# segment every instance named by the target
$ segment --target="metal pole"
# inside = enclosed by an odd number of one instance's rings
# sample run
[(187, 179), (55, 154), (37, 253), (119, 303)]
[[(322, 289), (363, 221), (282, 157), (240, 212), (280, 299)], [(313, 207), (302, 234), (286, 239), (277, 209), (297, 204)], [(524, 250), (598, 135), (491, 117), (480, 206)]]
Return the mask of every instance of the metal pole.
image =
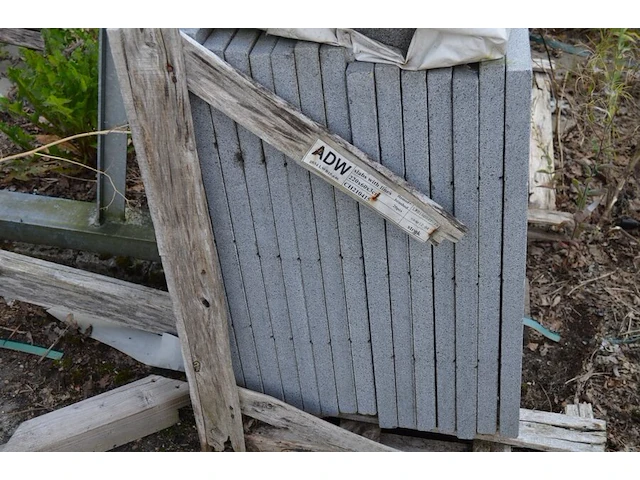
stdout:
[[(99, 212), (98, 217), (99, 223), (103, 224), (106, 220), (125, 221), (125, 199), (121, 196), (125, 194), (126, 182), (127, 136), (119, 134), (98, 136), (98, 149), (97, 168), (111, 177), (113, 185), (105, 175), (98, 175), (97, 199)], [(127, 124), (127, 119), (105, 29), (100, 29), (99, 38), (99, 89), (98, 130), (108, 129)]]

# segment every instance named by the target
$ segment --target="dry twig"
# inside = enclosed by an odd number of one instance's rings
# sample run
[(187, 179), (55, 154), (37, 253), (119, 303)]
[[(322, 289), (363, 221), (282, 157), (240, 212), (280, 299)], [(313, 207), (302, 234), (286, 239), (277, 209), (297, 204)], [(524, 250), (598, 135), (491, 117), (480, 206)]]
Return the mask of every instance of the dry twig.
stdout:
[(598, 277), (581, 282), (581, 283), (568, 292), (567, 296), (570, 296), (572, 293), (588, 284), (592, 283), (599, 280), (607, 277), (611, 275), (617, 271), (615, 270), (614, 270)]
[(66, 137), (28, 151), (8, 156), (0, 159), (0, 163), (27, 157), (34, 155), (75, 165), (89, 170), (106, 177), (110, 183), (114, 191), (111, 201), (103, 208), (107, 208), (113, 203), (116, 195), (120, 195), (128, 204), (128, 199), (116, 187), (111, 176), (105, 172), (89, 166), (77, 161), (40, 152), (49, 148), (75, 139), (100, 135), (105, 135), (113, 133), (130, 134), (130, 130), (126, 129), (127, 125), (123, 125), (111, 129), (92, 132), (87, 132)]

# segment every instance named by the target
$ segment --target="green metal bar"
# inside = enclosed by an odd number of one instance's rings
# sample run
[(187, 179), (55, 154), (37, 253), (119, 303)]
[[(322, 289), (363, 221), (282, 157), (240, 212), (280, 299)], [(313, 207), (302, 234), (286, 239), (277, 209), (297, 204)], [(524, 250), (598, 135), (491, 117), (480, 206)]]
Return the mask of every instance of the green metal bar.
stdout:
[(46, 357), (54, 360), (58, 360), (62, 358), (63, 354), (62, 352), (57, 351), (33, 345), (7, 340), (0, 339), (0, 348), (32, 354), (40, 356), (46, 356)]
[(139, 219), (122, 222), (107, 222), (102, 225), (96, 225), (97, 207), (93, 202), (85, 202), (0, 190), (0, 239), (55, 246), (115, 255), (128, 256), (141, 259), (160, 261), (152, 223), (148, 215), (140, 215)]
[[(127, 136), (120, 134), (112, 134), (104, 136), (98, 136), (98, 150), (97, 165), (99, 170), (108, 174), (110, 179), (103, 175), (98, 175), (97, 201), (100, 207), (100, 215), (99, 222), (102, 224), (109, 221), (125, 221), (125, 201), (123, 196), (117, 193), (125, 194), (126, 184), (127, 150)], [(99, 40), (99, 69), (98, 130), (105, 130), (126, 124), (127, 118), (113, 61), (111, 54), (105, 29), (100, 29)]]

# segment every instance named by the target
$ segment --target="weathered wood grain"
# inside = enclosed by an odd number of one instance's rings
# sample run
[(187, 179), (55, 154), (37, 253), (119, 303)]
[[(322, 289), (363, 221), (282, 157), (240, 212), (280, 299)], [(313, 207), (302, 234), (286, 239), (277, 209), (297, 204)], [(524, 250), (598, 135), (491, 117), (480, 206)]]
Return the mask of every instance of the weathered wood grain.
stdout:
[(189, 405), (189, 390), (185, 382), (152, 375), (146, 378), (29, 420), (21, 424), (5, 446), (6, 452), (25, 452), (29, 451), (54, 452), (89, 452), (106, 451), (169, 427), (179, 421), (178, 409)]
[[(364, 171), (388, 184), (426, 212), (438, 227), (429, 239), (436, 244), (445, 238), (455, 242), (464, 235), (465, 227), (437, 204), (403, 180), (382, 166), (377, 164), (361, 151), (302, 114), (298, 110), (260, 86), (248, 77), (242, 74), (214, 54), (191, 39), (187, 35), (183, 35), (183, 47), (189, 71), (188, 80), (190, 90), (246, 128), (306, 168), (310, 168), (301, 160), (319, 138), (330, 144), (342, 155)], [(334, 181), (330, 182), (358, 200), (362, 199)]]
[(33, 29), (16, 29), (4, 28), (0, 30), (0, 43), (4, 43), (29, 48), (29, 49), (43, 51), (45, 47), (44, 41), (40, 32), (40, 31)]
[(567, 212), (554, 211), (550, 210), (529, 208), (527, 214), (528, 223), (553, 226), (561, 226), (565, 225), (571, 229), (575, 224), (575, 220), (573, 215)]
[(379, 452), (396, 450), (350, 432), (305, 412), (299, 410), (276, 399), (249, 390), (238, 388), (243, 414), (289, 432), (299, 441), (319, 451), (360, 451)]
[(554, 155), (550, 79), (546, 73), (534, 73), (531, 100), (531, 121), (529, 167), (529, 205), (533, 208), (545, 210), (556, 210), (556, 195), (554, 183)]
[(565, 406), (565, 415), (590, 419), (595, 419), (594, 415), (592, 405), (588, 403), (581, 403), (579, 404), (569, 404)]
[(228, 441), (236, 452), (244, 450), (243, 430), (231, 358), (227, 316), (228, 312), (217, 252), (215, 246), (193, 133), (193, 125), (186, 81), (187, 73), (182, 52), (181, 33), (175, 29), (113, 29), (108, 32), (117, 71), (152, 217), (169, 290), (172, 297), (177, 328), (183, 349), (186, 371), (200, 439), (204, 449), (207, 445), (222, 451)]
[(14, 299), (48, 308), (59, 306), (65, 307), (75, 312), (90, 314), (113, 323), (154, 333), (176, 333), (175, 318), (173, 314), (171, 300), (166, 292), (104, 276), (6, 251), (0, 250), (0, 295), (8, 299)]
[(517, 438), (512, 438), (496, 435), (476, 435), (478, 439), (519, 447), (545, 451), (580, 451), (593, 452), (604, 451), (606, 443), (606, 422), (600, 420), (569, 416), (563, 414), (519, 409), (519, 434)]

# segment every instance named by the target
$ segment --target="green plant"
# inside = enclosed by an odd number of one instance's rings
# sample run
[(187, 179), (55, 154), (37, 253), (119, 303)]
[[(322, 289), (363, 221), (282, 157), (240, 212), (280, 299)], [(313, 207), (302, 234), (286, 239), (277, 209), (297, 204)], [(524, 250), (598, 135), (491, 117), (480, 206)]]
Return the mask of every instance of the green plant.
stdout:
[[(9, 69), (7, 75), (17, 89), (12, 99), (0, 98), (0, 111), (11, 118), (12, 122), (0, 121), (0, 128), (20, 149), (29, 150), (36, 146), (80, 133), (96, 130), (97, 124), (98, 82), (98, 29), (43, 29), (42, 33), (45, 43), (45, 52), (20, 49), (23, 62), (21, 66)], [(48, 149), (47, 154), (58, 157), (69, 158), (85, 165), (95, 166), (97, 141), (94, 135), (59, 144)], [(28, 161), (14, 162), (13, 176), (22, 180), (33, 169), (37, 159), (33, 157)], [(39, 158), (36, 170), (49, 170), (66, 171), (78, 169), (64, 162), (48, 162), (44, 166)]]
[(637, 67), (635, 67), (636, 55), (640, 41), (640, 35), (633, 29), (601, 29), (592, 54), (587, 64), (587, 69), (592, 73), (586, 77), (585, 86), (588, 93), (587, 114), (590, 124), (599, 124), (604, 127), (597, 137), (597, 143), (594, 147), (597, 162), (601, 163), (613, 160), (615, 156), (616, 127), (615, 122), (621, 103), (625, 99), (631, 99), (629, 92), (630, 81)]
[(620, 167), (624, 168), (628, 160), (620, 147), (624, 144), (619, 136), (620, 112), (623, 107), (627, 108), (634, 103), (630, 90), (635, 82), (638, 68), (637, 59), (640, 52), (640, 33), (633, 29), (602, 29), (592, 31), (589, 43), (591, 54), (587, 62), (572, 72), (575, 77), (574, 91), (579, 101), (574, 105), (580, 127), (582, 142), (586, 142), (586, 156), (578, 162), (582, 164), (582, 174), (571, 179), (571, 189), (575, 196), (577, 218), (587, 218), (598, 204), (606, 206), (600, 218), (600, 223), (609, 215), (616, 200), (619, 184), (616, 177), (620, 175)]

